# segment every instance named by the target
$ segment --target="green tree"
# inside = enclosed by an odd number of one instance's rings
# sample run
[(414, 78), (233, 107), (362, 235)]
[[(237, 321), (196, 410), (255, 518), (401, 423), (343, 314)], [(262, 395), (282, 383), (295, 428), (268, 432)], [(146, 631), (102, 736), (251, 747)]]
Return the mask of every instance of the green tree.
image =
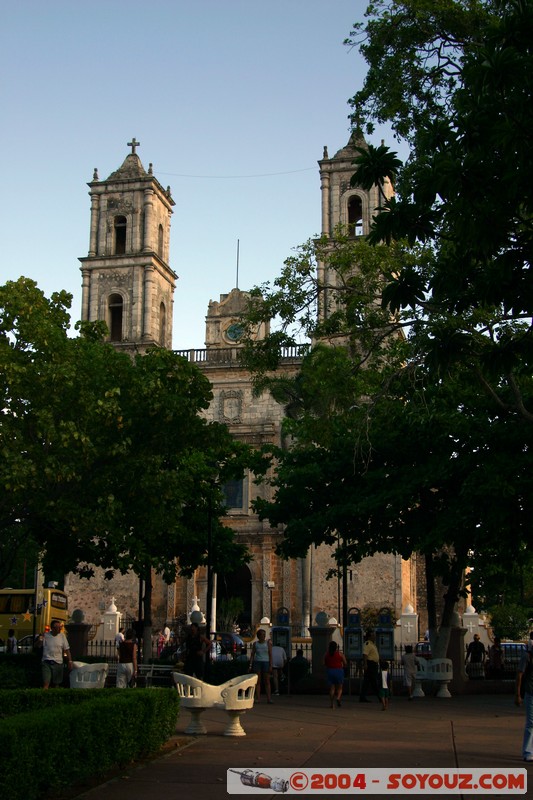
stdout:
[(132, 570), (145, 581), (145, 620), (149, 636), (152, 570), (171, 583), (178, 569), (187, 574), (207, 559), (208, 513), (213, 516), (211, 562), (223, 569), (245, 558), (244, 548), (234, 542), (232, 531), (217, 521), (225, 513), (218, 481), (242, 475), (248, 450), (234, 441), (225, 427), (205, 420), (202, 414), (212, 398), (209, 382), (194, 366), (168, 350), (154, 349), (133, 359), (102, 342), (102, 325), (82, 324), (82, 335), (71, 339), (67, 334), (69, 297), (62, 293), (47, 300), (32, 281), (23, 279), (0, 287), (0, 348), (3, 412), (0, 429), (2, 498), (2, 559), (5, 564), (28, 536), (40, 546), (45, 567), (90, 576), (94, 564), (105, 568), (109, 573)]
[[(370, 67), (363, 87), (351, 100), (358, 124), (389, 121), (398, 136), (407, 138), (411, 153), (397, 177), (396, 194), (376, 214), (370, 240), (377, 242), (406, 238), (411, 243), (431, 243), (433, 258), (398, 272), (384, 292), (384, 302), (392, 310), (409, 309), (421, 352), (432, 367), (445, 369), (452, 360), (468, 366), (500, 409), (519, 414), (528, 422), (533, 421), (533, 409), (524, 401), (531, 396), (533, 294), (531, 290), (532, 206), (531, 172), (533, 3), (529, 0), (442, 0), (437, 3), (423, 0), (381, 1), (369, 4), (367, 26), (353, 32)], [(363, 186), (368, 174), (356, 163), (353, 180)], [(386, 164), (388, 154), (384, 151), (380, 162)]]
[[(440, 375), (427, 368), (419, 351), (419, 337), (402, 335), (402, 313), (392, 319), (379, 300), (386, 281), (381, 265), (390, 273), (411, 257), (421, 261), (426, 254), (398, 244), (381, 249), (337, 235), (335, 243), (308, 243), (299, 259), (291, 259), (273, 288), (262, 286), (263, 302), (255, 304), (248, 321), (252, 329), (263, 314), (282, 313), (281, 330), (284, 345), (289, 343), (288, 331), (300, 321), (308, 337), (328, 342), (315, 345), (303, 361), (299, 375), (292, 381), (269, 374), (280, 339), (280, 332), (258, 346), (250, 338), (251, 366), (257, 369), (259, 388), (269, 387), (279, 401), (286, 403), (291, 413), (284, 426), (291, 448), (275, 450), (274, 501), (256, 503), (261, 516), (286, 529), (279, 551), (286, 557), (304, 556), (310, 546), (324, 542), (335, 548), (339, 565), (380, 551), (399, 553), (406, 558), (416, 551), (425, 557), (428, 582), (428, 606), (434, 652), (445, 654), (454, 607), (464, 588), (463, 573), (474, 557), (489, 549), (509, 559), (509, 531), (514, 531), (517, 553), (529, 537), (531, 444), (519, 415), (502, 411), (468, 368), (456, 364)], [(310, 309), (320, 301), (324, 275), (328, 275), (336, 300), (333, 319), (318, 319)], [(437, 576), (446, 587), (442, 617), (438, 626), (434, 589)]]

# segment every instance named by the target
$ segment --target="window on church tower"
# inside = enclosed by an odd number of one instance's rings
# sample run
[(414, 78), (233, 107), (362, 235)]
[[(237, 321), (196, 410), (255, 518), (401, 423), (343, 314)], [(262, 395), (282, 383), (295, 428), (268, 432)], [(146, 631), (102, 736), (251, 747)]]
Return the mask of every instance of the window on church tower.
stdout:
[(163, 227), (160, 223), (158, 230), (158, 254), (160, 258), (163, 258), (164, 235)]
[(160, 304), (159, 329), (159, 343), (161, 346), (165, 346), (166, 336), (166, 311), (164, 303)]
[(108, 302), (109, 316), (110, 339), (115, 342), (122, 341), (123, 337), (122, 329), (123, 323), (123, 299), (121, 295), (117, 294), (111, 294)]
[(247, 493), (248, 483), (246, 479), (235, 480), (235, 479), (227, 481), (223, 486), (222, 489), (225, 499), (225, 504), (229, 512), (230, 511), (247, 511), (247, 506), (248, 502)]
[(114, 251), (115, 254), (124, 254), (126, 251), (126, 243), (127, 221), (125, 216), (117, 216), (114, 220), (115, 246)]
[(354, 195), (348, 199), (348, 223), (350, 235), (355, 236), (359, 236), (363, 235), (362, 206), (362, 201), (360, 197), (356, 195)]

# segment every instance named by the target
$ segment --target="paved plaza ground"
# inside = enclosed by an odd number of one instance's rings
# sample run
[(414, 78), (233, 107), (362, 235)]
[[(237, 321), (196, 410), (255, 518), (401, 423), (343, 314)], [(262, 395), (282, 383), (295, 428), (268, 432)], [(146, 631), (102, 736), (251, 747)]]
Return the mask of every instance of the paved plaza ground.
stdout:
[[(233, 738), (221, 736), (228, 719), (222, 710), (206, 710), (202, 716), (209, 734), (199, 737), (186, 737), (184, 733), (190, 714), (182, 709), (171, 749), (161, 757), (122, 771), (111, 779), (88, 790), (80, 789), (76, 797), (85, 800), (190, 800), (214, 800), (227, 797), (227, 769), (235, 767), (275, 774), (275, 768), (395, 768), (425, 769), (440, 768), (528, 769), (531, 787), (527, 796), (533, 797), (533, 764), (524, 764), (521, 758), (521, 743), (524, 723), (523, 710), (515, 707), (512, 694), (492, 695), (477, 694), (441, 699), (429, 697), (408, 701), (405, 696), (393, 698), (388, 712), (381, 711), (376, 698), (372, 703), (360, 704), (356, 696), (344, 696), (341, 708), (330, 709), (327, 696), (277, 696), (271, 706), (262, 701), (241, 717), (246, 737)], [(510, 796), (503, 794), (447, 794), (417, 794), (416, 797), (494, 798)], [(284, 796), (269, 789), (249, 792), (267, 799)], [(314, 798), (337, 797), (341, 794), (313, 794)], [(389, 793), (370, 797), (395, 797), (394, 791)]]

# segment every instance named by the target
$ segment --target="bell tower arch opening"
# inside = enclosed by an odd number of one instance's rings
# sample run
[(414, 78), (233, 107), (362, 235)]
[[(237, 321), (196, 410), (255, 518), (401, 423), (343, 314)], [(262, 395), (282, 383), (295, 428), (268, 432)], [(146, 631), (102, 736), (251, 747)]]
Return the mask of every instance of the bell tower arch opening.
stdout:
[(109, 296), (108, 303), (108, 325), (110, 333), (110, 338), (111, 342), (121, 342), (123, 339), (123, 316), (124, 304), (122, 296), (118, 293), (114, 293)]
[(362, 200), (360, 196), (356, 194), (349, 197), (347, 206), (348, 226), (350, 236), (363, 236), (363, 217)]
[(126, 253), (127, 222), (126, 216), (116, 216), (114, 219), (114, 255), (122, 255)]
[(166, 310), (165, 305), (162, 301), (160, 305), (159, 322), (159, 342), (160, 346), (164, 347), (166, 340)]

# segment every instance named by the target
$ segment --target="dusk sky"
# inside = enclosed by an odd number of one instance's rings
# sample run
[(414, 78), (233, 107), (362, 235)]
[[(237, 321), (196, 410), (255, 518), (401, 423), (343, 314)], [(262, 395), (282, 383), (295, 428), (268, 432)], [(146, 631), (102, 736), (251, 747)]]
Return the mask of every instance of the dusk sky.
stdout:
[[(362, 20), (367, 0), (139, 0), (93, 0), (89, 3), (55, 0), (23, 0), (3, 6), (0, 46), (3, 120), (0, 137), (4, 177), (0, 200), (3, 245), (0, 275), (2, 282), (24, 275), (34, 279), (46, 294), (64, 288), (73, 294), (72, 320), (80, 317), (81, 281), (78, 258), (88, 255), (90, 207), (87, 185), (97, 167), (102, 180), (120, 165), (130, 150), (126, 145), (134, 136), (141, 144), (137, 151), (146, 169), (151, 161), (160, 184), (171, 186), (175, 205), (171, 231), (171, 267), (179, 275), (174, 302), (173, 348), (203, 347), (207, 304), (236, 286), (237, 239), (240, 243), (239, 288), (246, 289), (276, 277), (295, 247), (320, 232), (320, 185), (317, 162), (327, 144), (330, 157), (349, 140), (348, 100), (361, 85), (366, 67), (356, 50), (342, 45), (354, 22)], [(389, 135), (380, 130), (372, 141), (395, 144)]]

